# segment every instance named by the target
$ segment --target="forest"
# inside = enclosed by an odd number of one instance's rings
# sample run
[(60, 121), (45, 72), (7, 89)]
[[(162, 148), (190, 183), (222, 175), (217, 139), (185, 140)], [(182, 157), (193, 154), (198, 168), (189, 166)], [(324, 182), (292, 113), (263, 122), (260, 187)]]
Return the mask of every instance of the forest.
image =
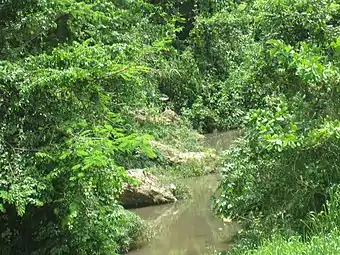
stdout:
[[(196, 146), (190, 133), (197, 132), (201, 134), (241, 129), (242, 136), (229, 149), (222, 153), (218, 169), (221, 179), (211, 203), (216, 216), (241, 222), (243, 229), (236, 238), (233, 248), (224, 254), (312, 254), (340, 254), (340, 71), (340, 2), (336, 0), (58, 0), (0, 0), (0, 253), (5, 255), (28, 254), (119, 254), (131, 250), (144, 231), (144, 223), (138, 216), (124, 209), (119, 201), (124, 185), (135, 181), (127, 174), (127, 169), (156, 167), (174, 171), (177, 176), (190, 176), (204, 174), (203, 166), (193, 165), (183, 168), (166, 163), (162, 152), (154, 148), (153, 139), (165, 140), (172, 144), (182, 139), (186, 148)], [(169, 109), (180, 118), (177, 124), (163, 123), (159, 116)], [(140, 122), (141, 117), (158, 120), (151, 123)]]

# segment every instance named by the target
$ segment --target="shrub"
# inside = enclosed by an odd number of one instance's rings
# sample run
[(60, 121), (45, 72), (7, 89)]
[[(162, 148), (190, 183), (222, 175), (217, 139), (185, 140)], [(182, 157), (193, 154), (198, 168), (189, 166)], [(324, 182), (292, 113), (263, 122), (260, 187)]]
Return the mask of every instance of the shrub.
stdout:
[[(240, 49), (260, 49), (257, 53), (247, 52), (248, 56), (259, 56), (258, 58), (244, 62), (242, 67), (249, 67), (250, 75), (244, 80), (254, 92), (249, 95), (251, 104), (244, 119), (244, 138), (226, 154), (220, 191), (215, 203), (217, 212), (228, 217), (243, 219), (255, 228), (249, 230), (259, 237), (276, 233), (287, 235), (305, 232), (306, 226), (302, 221), (307, 219), (311, 211), (320, 212), (328, 199), (331, 187), (338, 184), (340, 180), (338, 151), (339, 147), (339, 122), (337, 92), (337, 86), (339, 78), (339, 67), (337, 54), (338, 40), (336, 35), (338, 20), (337, 11), (339, 7), (335, 1), (324, 2), (320, 1), (311, 7), (314, 1), (255, 1), (246, 8), (254, 15), (250, 28), (252, 32), (252, 48), (241, 44)], [(259, 238), (255, 238), (255, 244), (259, 244)], [(258, 220), (262, 222), (259, 226), (255, 224)]]
[[(144, 45), (145, 41), (138, 39), (127, 45), (132, 36), (139, 37), (139, 26), (146, 25), (148, 17), (139, 7), (150, 10), (150, 4), (131, 5), (125, 1), (114, 4), (108, 1), (97, 1), (93, 3), (86, 1), (36, 1), (33, 8), (21, 10), (17, 9), (1, 23), (2, 36), (0, 70), (0, 183), (1, 251), (5, 254), (101, 254), (114, 253), (120, 249), (126, 249), (131, 240), (126, 239), (141, 227), (140, 220), (126, 214), (118, 204), (123, 182), (132, 182), (117, 159), (125, 155), (136, 155), (155, 156), (149, 144), (150, 137), (126, 128), (126, 122), (120, 114), (123, 107), (146, 104), (146, 87), (141, 85), (148, 67), (137, 63), (142, 51), (136, 45)], [(10, 1), (5, 1), (0, 7), (1, 12), (5, 8)], [(142, 25), (136, 24), (140, 17), (144, 18)], [(130, 23), (126, 24), (125, 17), (130, 17)], [(156, 38), (162, 37), (159, 33), (154, 33)]]

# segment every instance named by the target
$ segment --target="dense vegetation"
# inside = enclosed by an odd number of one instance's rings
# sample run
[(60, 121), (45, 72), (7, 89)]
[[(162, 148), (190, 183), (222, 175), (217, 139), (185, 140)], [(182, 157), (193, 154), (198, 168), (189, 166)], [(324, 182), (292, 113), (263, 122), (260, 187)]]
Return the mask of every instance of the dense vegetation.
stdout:
[[(33, 1), (5, 0), (0, 2), (0, 202), (0, 249), (2, 254), (109, 254), (126, 251), (140, 238), (143, 224), (138, 217), (123, 210), (118, 201), (124, 183), (134, 181), (127, 176), (126, 167), (137, 167), (150, 162), (159, 154), (152, 149), (148, 132), (163, 138), (178, 130), (177, 126), (141, 126), (136, 121), (139, 112), (161, 112), (166, 106), (159, 98), (162, 92), (170, 98), (166, 107), (175, 109), (179, 113), (186, 111), (189, 116), (197, 96), (205, 93), (202, 72), (197, 63), (193, 50), (186, 50), (186, 41), (197, 15), (207, 15), (223, 7), (222, 3), (215, 4), (211, 1), (117, 1), (37, 0)], [(197, 128), (208, 129), (216, 128), (219, 124), (216, 120), (208, 120), (204, 118), (196, 123)], [(178, 131), (187, 132), (188, 128), (184, 127)], [(192, 119), (200, 113), (194, 112)]]
[[(140, 6), (121, 2), (118, 7), (108, 1), (33, 1), (26, 1), (1, 1), (1, 17), (0, 110), (1, 114), (0, 153), (1, 182), (0, 187), (1, 233), (0, 248), (3, 254), (102, 254), (124, 249), (125, 243), (139, 233), (133, 228), (140, 223), (121, 209), (117, 201), (123, 182), (129, 182), (123, 166), (117, 160), (122, 155), (143, 153), (154, 158), (147, 136), (140, 135), (126, 126), (125, 121), (121, 116), (122, 108), (143, 103), (149, 87), (142, 85), (143, 75), (147, 68), (136, 62), (143, 52), (137, 50), (139, 45), (144, 43), (132, 37), (139, 38), (138, 30), (129, 33), (129, 29), (134, 30), (131, 25), (142, 17)], [(153, 33), (158, 37), (156, 25)]]
[[(242, 53), (242, 58), (238, 60), (237, 83), (246, 84), (248, 93), (244, 94), (249, 108), (243, 121), (244, 136), (227, 154), (222, 172), (223, 178), (215, 206), (218, 213), (228, 217), (243, 219), (245, 230), (243, 242), (234, 249), (235, 254), (243, 254), (244, 249), (255, 247), (271, 236), (258, 251), (252, 251), (248, 254), (325, 254), (326, 250), (319, 247), (331, 242), (335, 246), (326, 254), (336, 254), (338, 239), (337, 216), (339, 198), (337, 191), (331, 196), (332, 190), (337, 190), (339, 183), (339, 96), (339, 16), (340, 6), (337, 1), (295, 1), (291, 0), (277, 1), (254, 0), (242, 3), (235, 9), (218, 13), (207, 21), (219, 32), (219, 21), (226, 23), (237, 20), (243, 21), (243, 26), (238, 25), (233, 31), (231, 37), (238, 42), (237, 47)], [(304, 240), (286, 239), (292, 235), (304, 237)], [(327, 202), (335, 204), (334, 212), (330, 213)], [(311, 243), (307, 244), (299, 242), (310, 238)], [(234, 80), (229, 77), (226, 82), (232, 85)], [(319, 236), (311, 238), (315, 232)], [(312, 249), (313, 244), (320, 246)], [(228, 25), (227, 31), (233, 28)], [(273, 238), (273, 235), (282, 237)]]
[[(226, 155), (222, 173), (223, 178), (215, 202), (216, 213), (228, 217), (243, 219), (245, 226), (244, 240), (233, 252), (243, 254), (273, 254), (272, 249), (279, 247), (280, 254), (291, 254), (289, 248), (311, 252), (310, 248), (327, 242), (338, 244), (338, 220), (339, 186), (340, 125), (339, 106), (340, 6), (337, 0), (268, 0), (226, 1), (188, 0), (184, 1), (76, 0), (2, 0), (0, 6), (0, 248), (2, 254), (110, 254), (127, 250), (140, 233), (142, 223), (138, 217), (123, 210), (118, 201), (124, 182), (134, 182), (127, 176), (125, 168), (140, 167), (142, 163), (154, 164), (161, 160), (150, 144), (151, 135), (165, 138), (168, 132), (181, 137), (175, 127), (156, 124), (143, 126), (136, 123), (137, 111), (158, 113), (169, 107), (175, 111), (193, 127), (203, 132), (241, 128), (245, 134)], [(169, 97), (166, 103), (158, 98)], [(286, 239), (293, 234), (295, 239)], [(273, 234), (276, 238), (267, 238)]]

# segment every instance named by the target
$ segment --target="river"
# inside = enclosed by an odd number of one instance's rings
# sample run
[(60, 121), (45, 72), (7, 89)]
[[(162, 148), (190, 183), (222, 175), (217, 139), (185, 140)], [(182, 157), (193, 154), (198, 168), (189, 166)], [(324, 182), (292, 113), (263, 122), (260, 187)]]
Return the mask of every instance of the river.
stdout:
[[(184, 180), (185, 184), (192, 190), (192, 194), (191, 198), (172, 204), (141, 208), (132, 210), (134, 212), (139, 215), (148, 222), (156, 233), (155, 238), (147, 245), (141, 249), (130, 252), (129, 255), (191, 255), (214, 254), (215, 251), (225, 251), (230, 249), (232, 237), (236, 234), (239, 229), (238, 225), (234, 223), (223, 223), (221, 219), (216, 218), (211, 211), (210, 202), (211, 197), (216, 189), (218, 184), (218, 175), (211, 175), (209, 176), (198, 177)], [(238, 136), (238, 132), (227, 132), (207, 135), (205, 141), (206, 146), (212, 147), (219, 151), (228, 148), (234, 139)]]

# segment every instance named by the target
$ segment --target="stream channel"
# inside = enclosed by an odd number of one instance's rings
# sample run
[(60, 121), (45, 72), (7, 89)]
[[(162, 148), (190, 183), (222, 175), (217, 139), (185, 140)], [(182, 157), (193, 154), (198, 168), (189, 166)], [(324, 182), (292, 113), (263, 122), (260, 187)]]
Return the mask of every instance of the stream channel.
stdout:
[[(151, 224), (152, 230), (156, 232), (155, 238), (146, 246), (134, 251), (130, 252), (129, 255), (201, 255), (207, 254), (212, 255), (215, 251), (219, 252), (229, 250), (231, 246), (231, 239), (237, 232), (240, 229), (236, 223), (223, 223), (221, 219), (216, 218), (211, 211), (211, 197), (215, 191), (218, 185), (218, 175), (210, 175), (183, 180), (192, 191), (191, 198), (172, 204), (148, 207), (131, 210)], [(238, 132), (231, 132), (211, 134), (206, 135), (205, 141), (205, 145), (219, 151), (227, 149), (235, 138), (238, 136)]]

